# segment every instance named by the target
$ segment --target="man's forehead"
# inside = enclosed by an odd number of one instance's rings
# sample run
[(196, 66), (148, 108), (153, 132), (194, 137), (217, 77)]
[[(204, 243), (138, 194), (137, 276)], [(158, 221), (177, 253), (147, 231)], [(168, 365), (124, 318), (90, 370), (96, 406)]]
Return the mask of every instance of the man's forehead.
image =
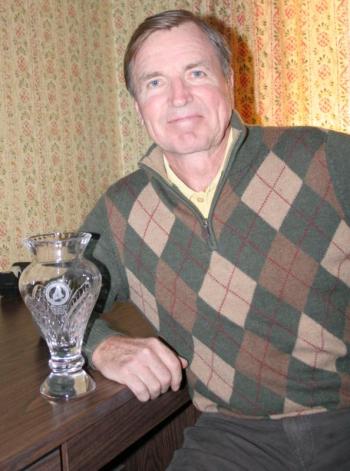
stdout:
[[(193, 64), (210, 63), (210, 56), (217, 56), (213, 46), (207, 37), (198, 26), (192, 23), (186, 23), (170, 29), (156, 31), (149, 35), (142, 44), (133, 59), (133, 65), (136, 69), (140, 68), (139, 73), (154, 73), (153, 65), (159, 64), (160, 68), (168, 66), (176, 66), (176, 63), (171, 63), (167, 60), (168, 56), (175, 54), (184, 67), (189, 67)], [(178, 37), (174, 41), (174, 33)], [(150, 66), (151, 70), (145, 70)], [(192, 40), (188, 40), (190, 35)]]
[[(135, 57), (147, 49), (161, 48), (164, 42), (169, 40), (170, 44), (166, 46), (172, 46), (176, 47), (183, 37), (183, 44), (189, 48), (190, 48), (194, 40), (197, 43), (203, 43), (211, 44), (206, 34), (194, 23), (186, 22), (186, 23), (167, 29), (158, 30), (151, 33), (147, 36), (141, 44)], [(188, 42), (185, 38), (190, 36), (193, 40)], [(175, 42), (171, 39), (175, 36), (177, 36), (177, 41)]]

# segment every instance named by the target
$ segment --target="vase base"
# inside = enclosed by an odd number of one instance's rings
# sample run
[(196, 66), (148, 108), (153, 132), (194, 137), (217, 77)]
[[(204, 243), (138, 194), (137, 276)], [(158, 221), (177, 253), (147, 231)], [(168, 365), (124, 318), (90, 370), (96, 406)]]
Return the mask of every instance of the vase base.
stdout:
[(67, 400), (77, 398), (87, 394), (95, 390), (96, 385), (93, 379), (83, 370), (79, 371), (79, 372), (71, 374), (63, 374), (51, 373), (40, 387), (40, 392), (45, 398), (53, 400)]

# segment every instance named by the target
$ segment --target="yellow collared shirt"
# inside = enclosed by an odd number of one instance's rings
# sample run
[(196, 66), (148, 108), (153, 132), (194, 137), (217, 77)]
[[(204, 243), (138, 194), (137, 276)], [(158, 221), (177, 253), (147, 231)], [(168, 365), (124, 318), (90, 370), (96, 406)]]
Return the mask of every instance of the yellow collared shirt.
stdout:
[(177, 176), (173, 171), (164, 155), (163, 156), (164, 164), (167, 176), (171, 183), (177, 187), (181, 193), (197, 207), (202, 214), (204, 218), (207, 218), (209, 213), (210, 208), (217, 186), (223, 171), (226, 165), (233, 141), (238, 137), (233, 132), (231, 128), (228, 141), (225, 151), (225, 156), (218, 172), (207, 188), (203, 191), (196, 192), (190, 188), (180, 179)]

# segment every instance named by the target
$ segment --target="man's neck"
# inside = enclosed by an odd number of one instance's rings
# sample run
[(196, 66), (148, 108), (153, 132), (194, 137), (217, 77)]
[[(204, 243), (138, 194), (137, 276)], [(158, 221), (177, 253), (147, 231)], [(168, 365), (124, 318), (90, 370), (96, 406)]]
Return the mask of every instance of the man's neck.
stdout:
[(222, 141), (213, 152), (203, 151), (179, 156), (172, 154), (165, 153), (165, 156), (171, 168), (178, 178), (182, 180), (187, 186), (195, 191), (202, 191), (206, 189), (217, 174), (225, 157), (225, 152), (229, 136), (229, 129), (228, 129)]

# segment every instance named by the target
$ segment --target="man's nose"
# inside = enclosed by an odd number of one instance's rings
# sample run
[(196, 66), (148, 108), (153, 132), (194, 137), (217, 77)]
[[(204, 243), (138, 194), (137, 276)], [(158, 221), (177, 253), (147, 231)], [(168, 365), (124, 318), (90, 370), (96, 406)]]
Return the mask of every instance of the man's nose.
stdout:
[(171, 84), (170, 98), (173, 106), (179, 107), (180, 106), (184, 106), (187, 102), (191, 101), (192, 97), (190, 86), (183, 79), (179, 78), (173, 80)]

